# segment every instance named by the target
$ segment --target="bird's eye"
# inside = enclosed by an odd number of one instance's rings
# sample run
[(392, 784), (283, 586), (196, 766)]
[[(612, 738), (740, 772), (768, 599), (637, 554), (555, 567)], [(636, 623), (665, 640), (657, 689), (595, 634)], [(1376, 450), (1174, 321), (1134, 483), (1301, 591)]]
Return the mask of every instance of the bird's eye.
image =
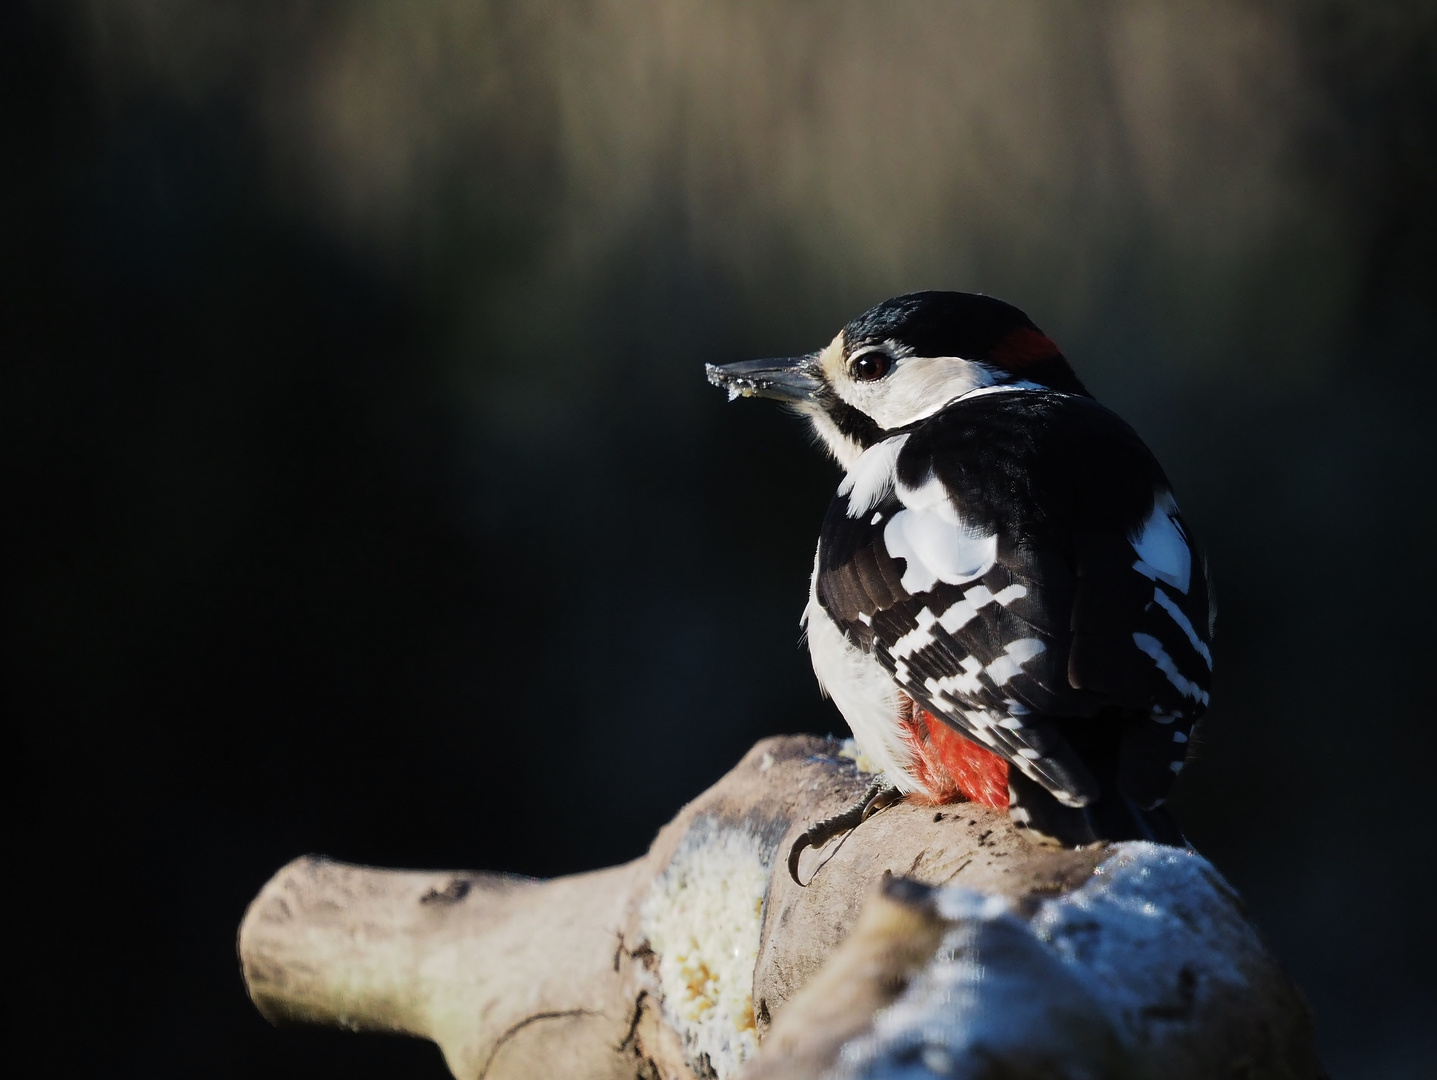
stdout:
[(851, 376), (858, 381), (874, 381), (883, 377), (891, 370), (893, 361), (890, 356), (880, 351), (871, 351), (862, 354), (851, 362)]

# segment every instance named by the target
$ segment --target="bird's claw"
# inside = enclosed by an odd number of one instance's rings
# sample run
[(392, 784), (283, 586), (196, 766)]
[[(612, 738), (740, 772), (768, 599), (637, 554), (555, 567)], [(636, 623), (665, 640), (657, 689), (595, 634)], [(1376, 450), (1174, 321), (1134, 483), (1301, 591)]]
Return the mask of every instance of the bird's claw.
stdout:
[(870, 788), (871, 796), (867, 798), (862, 810), (861, 821), (865, 821), (875, 814), (899, 801), (904, 797), (904, 793), (897, 787), (884, 783), (880, 786), (876, 781), (874, 786)]
[(880, 775), (872, 782), (858, 801), (841, 812), (812, 825), (796, 839), (790, 850), (788, 861), (790, 876), (799, 887), (806, 887), (799, 877), (799, 863), (804, 850), (811, 847), (816, 849), (837, 835), (851, 831), (876, 813), (902, 799), (903, 793)]

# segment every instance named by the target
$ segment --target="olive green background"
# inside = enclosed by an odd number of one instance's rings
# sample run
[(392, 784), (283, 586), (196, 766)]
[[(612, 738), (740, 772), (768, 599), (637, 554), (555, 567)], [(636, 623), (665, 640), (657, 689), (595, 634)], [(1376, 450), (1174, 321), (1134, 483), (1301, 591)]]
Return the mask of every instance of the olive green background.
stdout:
[(276, 866), (306, 850), (377, 864), (564, 873), (637, 856), (660, 824), (765, 733), (843, 728), (815, 688), (797, 629), (820, 515), (839, 476), (789, 416), (706, 387), (702, 364), (809, 350), (874, 301), (916, 287), (987, 291), (1016, 303), (1064, 347), (1084, 380), (1155, 447), (1210, 558), (1219, 601), (1214, 702), (1178, 802), (1191, 836), (1231, 879), (1316, 1008), (1325, 1058), (1336, 1076), (1423, 1077), (1437, 1051), (1433, 887), (1434, 393), (1437, 389), (1437, 4), (1350, 1), (759, 3), (723, 0), (309, 2), (96, 0), (9, 5), (0, 16), (0, 354), (4, 497), (9, 836), (27, 876), (12, 948), (26, 1030), (56, 1075), (441, 1077), (438, 1052), (406, 1041), (268, 1028), (247, 1005), (231, 949), (243, 906)]

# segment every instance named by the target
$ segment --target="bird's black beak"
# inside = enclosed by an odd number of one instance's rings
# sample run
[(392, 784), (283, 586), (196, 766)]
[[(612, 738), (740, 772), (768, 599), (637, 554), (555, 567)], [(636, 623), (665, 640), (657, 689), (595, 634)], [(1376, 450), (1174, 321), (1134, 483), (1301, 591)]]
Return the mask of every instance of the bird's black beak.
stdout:
[(811, 402), (822, 386), (817, 364), (817, 353), (804, 356), (747, 361), (724, 365), (706, 365), (707, 378), (714, 385), (727, 390), (730, 400), (740, 397), (764, 397), (792, 404)]

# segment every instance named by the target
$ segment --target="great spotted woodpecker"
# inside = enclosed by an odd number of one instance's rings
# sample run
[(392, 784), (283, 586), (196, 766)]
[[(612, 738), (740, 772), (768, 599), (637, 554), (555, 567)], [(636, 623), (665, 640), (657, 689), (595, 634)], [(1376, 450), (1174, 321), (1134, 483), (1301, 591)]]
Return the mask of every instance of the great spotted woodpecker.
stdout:
[(804, 623), (815, 674), (851, 727), (860, 751), (883, 771), (862, 807), (817, 826), (793, 849), (792, 870), (805, 842), (818, 843), (899, 796), (940, 804), (965, 797), (1008, 812), (1017, 828), (1066, 845), (1135, 838), (1182, 844), (1182, 835), (1163, 804), (1186, 758), (1193, 727), (1209, 699), (1211, 614), (1206, 572), (1159, 463), (1130, 426), (1092, 398), (1057, 346), (1017, 308), (989, 296), (922, 291), (888, 300), (853, 320), (823, 349), (805, 356), (707, 367), (709, 379), (731, 395), (775, 398), (800, 412), (846, 471), (822, 524)]

